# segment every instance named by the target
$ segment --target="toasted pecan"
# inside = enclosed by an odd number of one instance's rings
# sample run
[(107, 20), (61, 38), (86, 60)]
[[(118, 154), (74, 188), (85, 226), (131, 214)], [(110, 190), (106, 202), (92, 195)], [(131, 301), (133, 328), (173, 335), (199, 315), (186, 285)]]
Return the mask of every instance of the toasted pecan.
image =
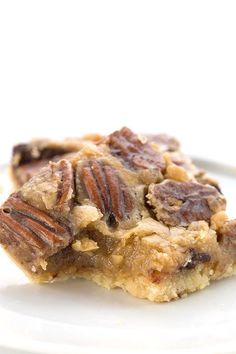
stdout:
[(185, 226), (194, 221), (202, 220), (209, 221), (212, 215), (218, 211), (225, 210), (226, 202), (224, 197), (219, 193), (215, 187), (207, 185), (202, 185), (196, 182), (179, 182), (167, 180), (159, 184), (149, 186), (148, 203), (154, 207), (157, 219), (166, 223), (167, 225), (174, 226), (180, 225)]
[(0, 210), (0, 227), (4, 231), (0, 233), (1, 237), (0, 242), (4, 245), (15, 244), (19, 248), (18, 253), (22, 248), (22, 253), (27, 254), (27, 259), (33, 262), (33, 264), (37, 265), (40, 259), (44, 259), (55, 253), (59, 250), (67, 246), (71, 241), (73, 237), (72, 232), (68, 224), (65, 220), (56, 220), (44, 212), (30, 205), (22, 200), (18, 194), (14, 194), (9, 197)]
[(134, 208), (134, 204), (132, 196), (128, 187), (121, 178), (113, 167), (101, 160), (92, 159), (78, 165), (76, 175), (76, 188), (78, 201), (81, 202), (85, 198), (90, 199), (102, 213), (105, 217), (107, 222), (110, 226), (114, 226), (118, 222), (127, 219)]
[(12, 156), (13, 154), (12, 162), (14, 167), (15, 166), (19, 166), (37, 161), (45, 160), (46, 162), (53, 158), (57, 156), (61, 156), (67, 153), (71, 152), (71, 150), (70, 149), (63, 146), (62, 147), (58, 146), (54, 146), (46, 145), (47, 141), (40, 140), (27, 144), (19, 144), (15, 146), (14, 145)]
[(55, 207), (61, 207), (67, 202), (71, 199), (74, 188), (74, 176), (72, 166), (70, 162), (67, 160), (63, 159), (56, 163), (51, 163), (50, 165), (53, 173), (61, 174), (60, 175), (60, 183), (58, 187), (57, 199)]
[(155, 169), (161, 171), (165, 168), (165, 161), (161, 153), (153, 149), (150, 143), (143, 141), (135, 134), (128, 128), (124, 127), (119, 131), (112, 133), (108, 138), (107, 143), (110, 149), (111, 154), (117, 158), (122, 161), (127, 168), (136, 170), (139, 169)]

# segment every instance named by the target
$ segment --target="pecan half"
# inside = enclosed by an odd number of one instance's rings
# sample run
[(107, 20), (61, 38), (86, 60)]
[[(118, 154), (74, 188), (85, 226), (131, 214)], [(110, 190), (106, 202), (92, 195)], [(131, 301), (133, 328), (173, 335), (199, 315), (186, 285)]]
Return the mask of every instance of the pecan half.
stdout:
[(132, 169), (156, 169), (162, 171), (165, 167), (165, 162), (162, 154), (154, 150), (151, 145), (147, 142), (142, 142), (142, 140), (128, 128), (124, 127), (120, 131), (116, 131), (108, 137), (107, 143), (110, 149), (112, 155), (121, 160), (127, 168)]
[(34, 161), (44, 160), (48, 161), (56, 156), (61, 156), (72, 151), (68, 148), (67, 150), (65, 147), (54, 146), (50, 146), (50, 144), (47, 145), (47, 141), (40, 140), (27, 144), (19, 144), (15, 146), (14, 146), (12, 154), (13, 155), (12, 160), (14, 166), (19, 166), (30, 163)]
[(22, 257), (27, 258), (28, 262), (32, 261), (36, 266), (40, 258), (44, 258), (45, 259), (59, 250), (67, 246), (72, 240), (72, 233), (68, 224), (64, 220), (64, 222), (56, 220), (44, 212), (22, 201), (18, 194), (14, 194), (9, 197), (0, 210), (0, 227), (4, 231), (0, 233), (0, 242), (4, 245), (9, 246), (16, 245), (18, 254), (22, 253)]
[(166, 223), (167, 225), (174, 226), (180, 225), (185, 226), (194, 221), (204, 220), (209, 221), (211, 216), (218, 211), (225, 210), (226, 203), (225, 199), (214, 187), (207, 185), (202, 185), (196, 182), (179, 182), (167, 180), (159, 184), (152, 185), (149, 187), (148, 202), (155, 210), (156, 216), (157, 219)]
[(196, 267), (199, 263), (203, 263), (208, 262), (211, 260), (211, 257), (208, 253), (204, 252), (200, 252), (195, 249), (191, 248), (189, 250), (188, 260), (187, 258), (186, 262), (178, 269), (181, 270), (188, 269), (192, 269)]
[(41, 168), (45, 167), (50, 161), (56, 162), (61, 159), (65, 159), (69, 158), (75, 154), (81, 147), (81, 142), (77, 139), (68, 139), (68, 141), (66, 140), (59, 142), (47, 140), (36, 140), (31, 142), (27, 144), (21, 144), (17, 145), (13, 148), (11, 166), (12, 171), (12, 175), (15, 181), (18, 186), (22, 186), (26, 182), (33, 176), (39, 172)]
[(41, 210), (48, 211), (54, 211), (58, 213), (64, 212), (64, 216), (69, 212), (73, 201), (74, 193), (74, 174), (73, 170), (72, 163), (68, 160), (63, 159), (56, 163), (55, 162), (51, 162), (30, 180), (21, 187), (19, 193), (23, 200), (36, 207)]
[(107, 223), (111, 226), (115, 226), (118, 222), (129, 218), (134, 206), (133, 199), (129, 189), (118, 175), (114, 168), (101, 160), (90, 160), (78, 165), (76, 177), (76, 188), (78, 201), (82, 202), (84, 198), (89, 198), (105, 216)]

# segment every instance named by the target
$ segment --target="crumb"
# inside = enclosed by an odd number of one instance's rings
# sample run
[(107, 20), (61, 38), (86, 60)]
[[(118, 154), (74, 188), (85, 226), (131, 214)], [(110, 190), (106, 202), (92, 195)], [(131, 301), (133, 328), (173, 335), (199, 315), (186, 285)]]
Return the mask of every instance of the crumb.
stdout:
[(91, 251), (95, 250), (99, 248), (97, 244), (98, 243), (86, 237), (80, 240), (76, 240), (72, 245), (72, 248), (76, 251), (84, 252)]
[(43, 270), (46, 270), (47, 266), (48, 262), (47, 264), (47, 261), (43, 260), (40, 262), (40, 264)]

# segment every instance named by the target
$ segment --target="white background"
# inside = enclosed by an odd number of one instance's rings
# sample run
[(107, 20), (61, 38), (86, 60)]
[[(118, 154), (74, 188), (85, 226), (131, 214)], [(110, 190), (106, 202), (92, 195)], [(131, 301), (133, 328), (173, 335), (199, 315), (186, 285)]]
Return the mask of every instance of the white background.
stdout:
[[(13, 144), (41, 136), (54, 137), (77, 136), (90, 132), (107, 133), (126, 125), (138, 132), (167, 132), (177, 135), (182, 141), (186, 152), (236, 164), (236, 129), (234, 124), (236, 117), (236, 1), (198, 0), (131, 1), (127, 0), (92, 1), (8, 0), (0, 2), (0, 164), (8, 160)], [(213, 328), (212, 333), (216, 333), (213, 325), (222, 317), (229, 318), (235, 314), (231, 305), (234, 300), (227, 297), (233, 295), (232, 287), (215, 294), (211, 286), (209, 296), (213, 301), (206, 321), (212, 321), (208, 328)], [(16, 300), (9, 299), (9, 303), (22, 305), (26, 302), (17, 298), (18, 293), (13, 291)], [(190, 297), (190, 306), (205, 317), (204, 307), (192, 306)], [(186, 322), (184, 310), (182, 317), (188, 325), (191, 321)], [(223, 301), (231, 306), (223, 306)], [(228, 334), (227, 330), (218, 334)], [(4, 354), (11, 352), (4, 349)], [(82, 310), (87, 308), (82, 304)], [(170, 309), (169, 316), (173, 313)]]
[(234, 124), (236, 113), (236, 1), (167, 1), (121, 1), (49, 1), (14, 1), (8, 0), (0, 2), (0, 158), (3, 162), (9, 155), (12, 144), (35, 137), (46, 136), (77, 136), (89, 132), (108, 132), (126, 125), (139, 132), (145, 131), (158, 132), (166, 131), (176, 135), (183, 140), (185, 150), (235, 163), (236, 131)]

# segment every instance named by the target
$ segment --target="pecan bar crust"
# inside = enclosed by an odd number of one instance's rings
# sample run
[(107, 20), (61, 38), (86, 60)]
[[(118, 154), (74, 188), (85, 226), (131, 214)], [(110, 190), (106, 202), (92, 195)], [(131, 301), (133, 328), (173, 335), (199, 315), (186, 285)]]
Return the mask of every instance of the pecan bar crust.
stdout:
[(81, 277), (90, 279), (107, 288), (120, 287), (137, 297), (159, 302), (169, 301), (203, 288), (211, 281), (232, 275), (235, 271), (236, 222), (228, 219), (225, 211), (226, 201), (219, 189), (209, 178), (202, 178), (204, 172), (199, 172), (192, 163), (179, 152), (179, 145), (171, 139), (171, 144), (161, 136), (161, 141), (157, 141), (159, 136), (141, 137), (127, 128), (123, 128), (98, 141), (84, 139), (76, 152), (57, 161), (52, 161), (29, 180), (16, 192), (11, 195), (0, 209), (0, 243), (33, 282), (46, 282), (73, 277)]

